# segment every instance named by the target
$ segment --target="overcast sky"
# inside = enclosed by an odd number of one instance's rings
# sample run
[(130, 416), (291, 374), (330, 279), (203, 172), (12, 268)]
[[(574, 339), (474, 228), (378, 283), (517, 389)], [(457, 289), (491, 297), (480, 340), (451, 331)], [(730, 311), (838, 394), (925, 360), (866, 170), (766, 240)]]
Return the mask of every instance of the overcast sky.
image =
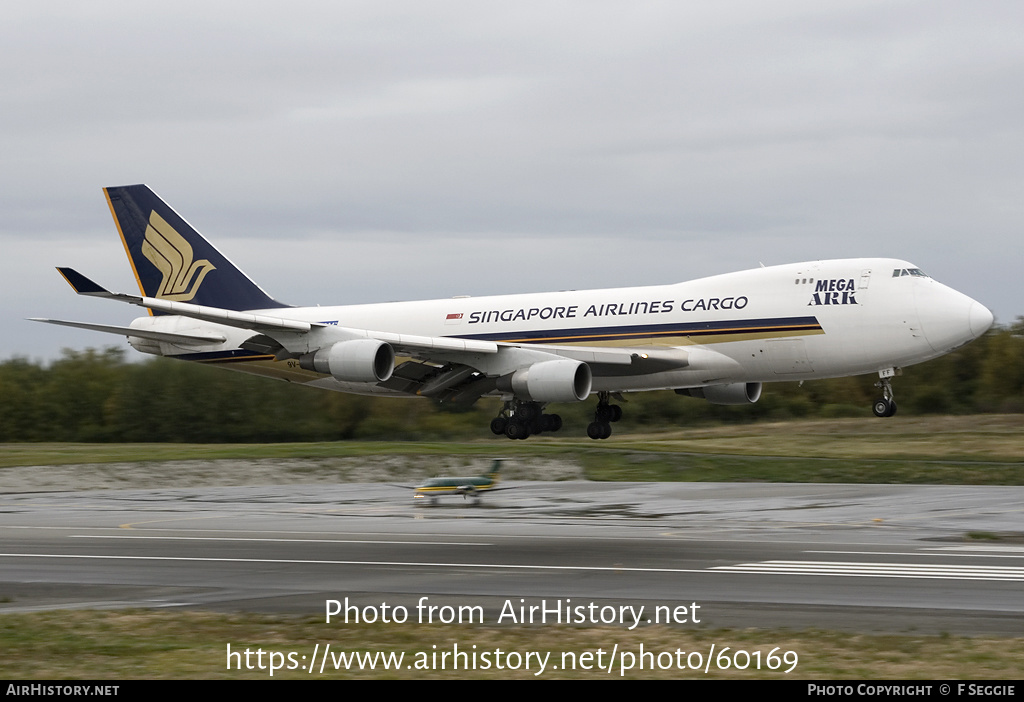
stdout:
[(1018, 0), (969, 2), (871, 0), (708, 2), (204, 2), (147, 3), (8, 3), (0, 29), (0, 246), (0, 357), (56, 358), (60, 349), (119, 344), (120, 338), (22, 321), (37, 316), (125, 324), (142, 311), (112, 302), (76, 297), (53, 268), (69, 264), (115, 291), (138, 290), (100, 189), (104, 186), (146, 182), (272, 295), (291, 304), (325, 304), (667, 283), (764, 265), (837, 257), (890, 256), (910, 260), (937, 279), (987, 304), (1003, 324), (1024, 313), (1021, 286), (1024, 243), (1024, 5)]

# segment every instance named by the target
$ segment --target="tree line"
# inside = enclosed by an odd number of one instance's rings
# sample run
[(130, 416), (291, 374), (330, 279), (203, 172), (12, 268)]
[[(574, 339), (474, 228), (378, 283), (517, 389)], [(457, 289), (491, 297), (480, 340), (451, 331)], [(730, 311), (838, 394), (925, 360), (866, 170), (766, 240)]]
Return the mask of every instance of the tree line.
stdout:
[[(258, 442), (369, 439), (419, 440), (491, 437), (487, 424), (500, 408), (498, 400), (483, 399), (471, 407), (440, 405), (429, 400), (369, 397), (323, 391), (196, 364), (155, 357), (130, 363), (123, 349), (65, 350), (59, 359), (47, 364), (18, 357), (0, 363), (0, 442), (66, 441), (105, 442)], [(893, 383), (900, 414), (1024, 413), (1024, 317), (1011, 326), (998, 326), (976, 341), (941, 358), (906, 369)], [(765, 419), (870, 416), (872, 401), (878, 396), (873, 375), (850, 378), (767, 384), (758, 404), (740, 407), (718, 406), (667, 391), (626, 394), (625, 415), (615, 431), (653, 431), (712, 422), (748, 422)], [(566, 422), (562, 433), (583, 436), (593, 414), (595, 401), (553, 407)]]

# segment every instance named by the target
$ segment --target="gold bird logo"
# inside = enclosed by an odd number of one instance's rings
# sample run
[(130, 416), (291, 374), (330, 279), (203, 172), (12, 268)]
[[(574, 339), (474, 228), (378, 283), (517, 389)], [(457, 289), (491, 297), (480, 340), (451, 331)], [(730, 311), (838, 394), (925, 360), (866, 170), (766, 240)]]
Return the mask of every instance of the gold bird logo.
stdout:
[(195, 261), (192, 247), (179, 233), (154, 211), (152, 210), (141, 249), (143, 254), (161, 273), (163, 277), (155, 297), (162, 299), (178, 301), (189, 301), (195, 296), (205, 276), (216, 268), (207, 259)]

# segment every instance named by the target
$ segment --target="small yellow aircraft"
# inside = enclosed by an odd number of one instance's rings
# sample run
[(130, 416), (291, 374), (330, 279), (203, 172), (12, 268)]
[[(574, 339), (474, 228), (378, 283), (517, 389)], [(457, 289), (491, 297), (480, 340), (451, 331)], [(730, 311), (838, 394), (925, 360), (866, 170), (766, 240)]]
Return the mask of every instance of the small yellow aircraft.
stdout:
[(438, 496), (445, 495), (461, 495), (465, 498), (471, 495), (478, 503), (483, 492), (495, 490), (500, 478), (500, 466), (503, 459), (495, 459), (489, 471), (475, 477), (440, 477), (432, 478), (415, 487), (414, 499), (430, 498), (430, 504), (436, 504)]

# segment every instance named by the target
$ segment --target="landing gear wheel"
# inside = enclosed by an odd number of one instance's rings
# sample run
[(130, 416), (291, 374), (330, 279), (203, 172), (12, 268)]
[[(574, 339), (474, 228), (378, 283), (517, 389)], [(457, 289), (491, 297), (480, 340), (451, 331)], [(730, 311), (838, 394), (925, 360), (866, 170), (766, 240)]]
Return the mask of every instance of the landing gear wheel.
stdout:
[(882, 399), (876, 400), (873, 405), (873, 413), (878, 417), (889, 417), (896, 413), (896, 403), (883, 397)]
[(549, 419), (549, 427), (545, 430), (555, 432), (559, 431), (562, 427), (562, 418), (557, 414), (552, 414), (550, 415), (546, 415)]
[(891, 417), (895, 415), (897, 411), (897, 405), (895, 400), (883, 399), (875, 400), (873, 407), (873, 413), (878, 417)]
[(499, 436), (505, 433), (508, 423), (508, 419), (502, 415), (493, 419), (490, 424), (490, 428), (492, 433)]
[(505, 429), (505, 434), (508, 439), (526, 439), (530, 434), (528, 427), (524, 424), (514, 421), (510, 421)]
[(605, 391), (598, 393), (598, 402), (594, 416), (594, 421), (588, 425), (587, 431), (588, 435), (591, 439), (607, 439), (612, 434), (610, 424), (619, 421), (622, 417), (623, 413), (620, 405), (609, 405), (610, 393)]

